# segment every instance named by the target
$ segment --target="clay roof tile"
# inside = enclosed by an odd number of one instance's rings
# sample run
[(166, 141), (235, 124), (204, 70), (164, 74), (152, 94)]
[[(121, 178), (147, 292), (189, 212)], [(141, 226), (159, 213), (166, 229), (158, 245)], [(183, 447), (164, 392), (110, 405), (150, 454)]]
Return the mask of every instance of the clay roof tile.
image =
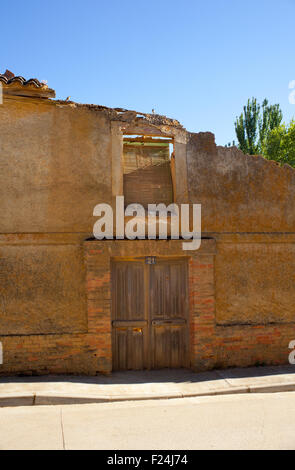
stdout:
[(12, 89), (16, 86), (20, 90), (19, 93), (15, 92), (11, 94), (22, 94), (21, 89), (26, 90), (25, 95), (30, 96), (26, 89), (35, 90), (34, 96), (38, 95), (42, 97), (55, 97), (55, 91), (49, 88), (45, 82), (41, 82), (35, 78), (31, 78), (27, 80), (21, 76), (15, 76), (11, 71), (7, 70), (2, 74), (0, 74), (0, 82), (4, 85), (7, 90)]

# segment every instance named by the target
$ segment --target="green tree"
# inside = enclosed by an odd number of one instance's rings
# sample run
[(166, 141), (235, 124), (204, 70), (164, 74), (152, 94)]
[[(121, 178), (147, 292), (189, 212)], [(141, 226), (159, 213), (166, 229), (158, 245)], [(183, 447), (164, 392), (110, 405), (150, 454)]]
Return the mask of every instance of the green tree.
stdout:
[(236, 119), (235, 126), (236, 135), (239, 143), (239, 148), (245, 153), (256, 154), (258, 150), (257, 142), (258, 126), (259, 121), (260, 107), (257, 103), (256, 99), (252, 97), (252, 100), (248, 99), (247, 105), (243, 109), (243, 113), (241, 113), (240, 117)]
[(240, 149), (245, 153), (253, 155), (261, 153), (264, 153), (267, 138), (270, 132), (281, 124), (282, 118), (282, 113), (278, 104), (273, 105), (269, 105), (266, 99), (263, 101), (262, 106), (258, 105), (256, 98), (252, 98), (251, 100), (249, 99), (241, 114), (236, 120), (235, 125), (235, 129)]
[(281, 124), (273, 129), (269, 134), (265, 142), (265, 157), (271, 160), (278, 161), (281, 165), (286, 163), (294, 167), (295, 167), (295, 121), (292, 119), (289, 125)]
[(261, 154), (265, 154), (266, 152), (265, 146), (267, 140), (269, 136), (272, 131), (280, 126), (283, 118), (282, 112), (278, 104), (272, 105), (268, 105), (267, 98), (263, 102), (261, 110), (262, 111), (259, 117), (259, 136), (258, 149)]

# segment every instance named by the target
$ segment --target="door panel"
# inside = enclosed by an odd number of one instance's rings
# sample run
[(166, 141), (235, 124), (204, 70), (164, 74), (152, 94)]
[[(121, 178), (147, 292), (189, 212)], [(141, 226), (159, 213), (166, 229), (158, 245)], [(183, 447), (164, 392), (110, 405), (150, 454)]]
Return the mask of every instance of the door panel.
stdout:
[(138, 328), (128, 327), (130, 328), (115, 328), (113, 334), (114, 348), (114, 357), (113, 366), (114, 370), (143, 370), (146, 366), (144, 359), (145, 352), (144, 349), (144, 338), (146, 337), (147, 333)]
[(144, 295), (144, 261), (124, 262), (119, 261), (112, 264), (112, 329), (113, 351), (113, 370), (134, 370), (143, 369), (148, 366), (147, 359), (147, 351), (148, 333), (145, 304)]
[(157, 259), (156, 265), (151, 265), (150, 284), (150, 309), (152, 320), (158, 317), (164, 319), (181, 318), (186, 319), (187, 313), (187, 265), (185, 261), (181, 260), (163, 260)]
[(152, 365), (153, 368), (172, 367), (176, 368), (188, 366), (188, 310), (187, 275), (187, 263), (183, 260), (173, 260), (157, 260), (156, 264), (151, 266), (150, 281), (150, 307), (151, 329)]
[(113, 264), (112, 276), (113, 296), (113, 320), (145, 320), (144, 303), (142, 294), (144, 291), (144, 279), (143, 262), (139, 262), (117, 262)]
[(188, 331), (188, 314), (187, 265), (186, 260), (174, 259), (162, 259), (156, 258), (156, 264), (152, 265), (145, 264), (145, 260), (123, 261), (114, 262), (112, 266), (112, 302), (113, 358), (113, 369), (118, 370), (173, 367), (188, 367), (189, 338)]
[(152, 342), (153, 368), (159, 369), (162, 368), (176, 368), (187, 367), (187, 347), (185, 339), (186, 337), (186, 328), (181, 326), (157, 326), (152, 329)]

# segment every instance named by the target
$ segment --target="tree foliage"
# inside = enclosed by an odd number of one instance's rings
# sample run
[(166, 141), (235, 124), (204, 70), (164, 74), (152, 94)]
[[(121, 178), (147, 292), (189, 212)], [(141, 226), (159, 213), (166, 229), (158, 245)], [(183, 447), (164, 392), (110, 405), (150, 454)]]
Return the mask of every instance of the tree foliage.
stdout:
[(258, 149), (260, 153), (265, 154), (265, 146), (267, 145), (267, 141), (272, 131), (280, 126), (282, 121), (283, 116), (279, 104), (272, 105), (268, 105), (268, 101), (265, 99), (263, 102), (260, 116), (259, 117), (259, 138)]
[(259, 106), (256, 99), (252, 98), (252, 100), (248, 99), (247, 105), (243, 107), (243, 112), (240, 116), (235, 123), (235, 128), (236, 134), (239, 144), (239, 148), (245, 153), (252, 154), (256, 154), (258, 150), (257, 140), (259, 117)]
[(290, 125), (281, 124), (273, 129), (269, 134), (267, 139), (265, 143), (264, 154), (265, 157), (271, 160), (275, 160), (281, 164), (285, 164), (286, 163), (294, 167), (295, 167), (295, 121), (293, 120), (288, 124)]
[(240, 149), (245, 153), (253, 155), (261, 153), (264, 154), (266, 148), (268, 137), (273, 130), (280, 126), (282, 119), (282, 112), (278, 104), (273, 105), (269, 105), (266, 99), (263, 102), (261, 107), (255, 98), (250, 99), (249, 99), (241, 114), (236, 120), (235, 125), (235, 129)]

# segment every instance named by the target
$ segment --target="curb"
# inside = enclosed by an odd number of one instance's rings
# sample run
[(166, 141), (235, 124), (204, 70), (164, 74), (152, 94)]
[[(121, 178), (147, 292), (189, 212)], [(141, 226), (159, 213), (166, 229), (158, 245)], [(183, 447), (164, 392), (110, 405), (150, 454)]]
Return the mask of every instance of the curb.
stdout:
[(149, 395), (138, 395), (138, 394), (119, 396), (112, 395), (100, 396), (76, 394), (70, 395), (60, 394), (52, 392), (44, 393), (20, 393), (0, 394), (0, 408), (5, 407), (35, 406), (87, 404), (120, 402), (129, 401), (137, 401), (154, 400), (169, 399), (188, 398), (236, 394), (257, 393), (274, 393), (295, 391), (295, 382), (289, 383), (270, 385), (260, 385), (254, 386), (234, 387), (218, 390), (211, 390), (207, 392), (185, 393), (169, 393)]

